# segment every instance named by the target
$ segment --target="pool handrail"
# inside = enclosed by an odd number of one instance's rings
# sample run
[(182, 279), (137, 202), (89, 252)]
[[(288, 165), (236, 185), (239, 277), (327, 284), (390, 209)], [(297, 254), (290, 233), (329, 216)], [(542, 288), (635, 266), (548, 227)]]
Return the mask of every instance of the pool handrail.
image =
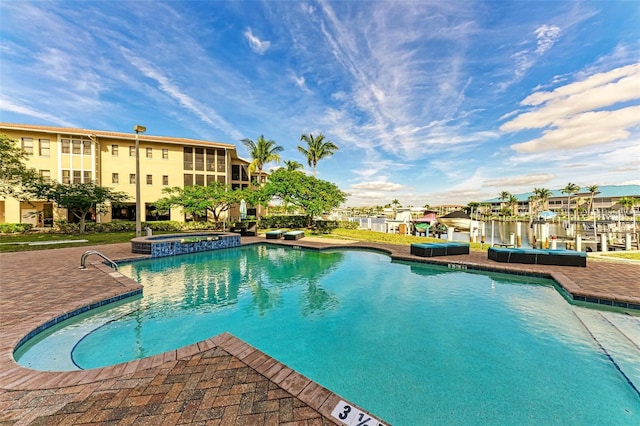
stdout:
[(96, 250), (89, 250), (82, 254), (81, 261), (80, 269), (86, 270), (86, 261), (87, 257), (93, 254), (99, 255), (101, 257), (109, 263), (111, 267), (118, 271), (118, 265), (113, 261), (103, 254)]

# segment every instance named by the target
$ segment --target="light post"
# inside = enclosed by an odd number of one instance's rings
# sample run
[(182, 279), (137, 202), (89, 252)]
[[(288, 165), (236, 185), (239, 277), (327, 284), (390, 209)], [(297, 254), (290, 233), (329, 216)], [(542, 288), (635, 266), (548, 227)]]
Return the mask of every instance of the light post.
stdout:
[(139, 125), (134, 125), (135, 137), (135, 149), (136, 171), (135, 177), (136, 181), (136, 237), (140, 237), (142, 233), (141, 230), (141, 210), (140, 169), (139, 140), (139, 133), (143, 133), (146, 131), (146, 127)]

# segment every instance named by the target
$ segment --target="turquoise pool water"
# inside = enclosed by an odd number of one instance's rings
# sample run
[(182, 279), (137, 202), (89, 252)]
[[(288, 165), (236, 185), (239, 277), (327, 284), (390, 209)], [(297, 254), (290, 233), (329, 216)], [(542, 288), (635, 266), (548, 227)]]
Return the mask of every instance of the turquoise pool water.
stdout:
[(94, 315), (49, 334), (20, 356), (19, 363), (38, 369), (92, 368), (118, 363), (174, 349), (228, 331), (394, 425), (453, 424), (640, 424), (640, 323), (637, 317), (570, 306), (549, 280), (447, 269), (429, 265), (392, 262), (388, 256), (375, 252), (339, 250), (321, 252), (263, 245), (123, 264), (120, 271), (145, 285), (143, 298)]

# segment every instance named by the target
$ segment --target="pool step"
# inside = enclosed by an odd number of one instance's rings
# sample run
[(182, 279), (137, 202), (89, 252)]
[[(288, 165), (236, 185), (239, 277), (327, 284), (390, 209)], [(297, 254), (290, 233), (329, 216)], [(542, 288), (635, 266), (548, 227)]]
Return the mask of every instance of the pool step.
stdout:
[(640, 397), (640, 318), (585, 308), (575, 307), (574, 313), (582, 323), (612, 362)]

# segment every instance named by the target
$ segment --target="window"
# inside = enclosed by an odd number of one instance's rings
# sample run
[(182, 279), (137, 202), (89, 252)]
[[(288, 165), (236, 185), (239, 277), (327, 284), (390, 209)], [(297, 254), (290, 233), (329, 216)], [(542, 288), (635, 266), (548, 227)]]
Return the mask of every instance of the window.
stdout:
[(201, 171), (204, 170), (204, 149), (202, 148), (195, 148), (195, 170)]
[(153, 150), (152, 148), (146, 148), (146, 158), (152, 158)]
[(84, 181), (84, 183), (92, 183), (92, 172), (90, 171), (84, 171), (83, 175)]
[(48, 139), (40, 139), (39, 142), (39, 155), (49, 157), (50, 155), (50, 140)]
[(46, 182), (50, 182), (51, 178), (51, 174), (50, 170), (40, 170), (39, 173), (41, 178)]
[(118, 184), (119, 182), (119, 174), (117, 173), (112, 173), (112, 183), (114, 184)]
[(28, 155), (33, 155), (33, 139), (31, 138), (22, 138), (22, 148), (27, 154)]
[(167, 186), (169, 185), (169, 179), (168, 175), (163, 175), (162, 178), (162, 185)]
[(204, 175), (200, 174), (198, 174), (196, 175), (196, 179), (195, 181), (196, 185), (204, 186)]
[(193, 170), (193, 155), (192, 148), (188, 147), (184, 147), (183, 150), (184, 162), (183, 160), (184, 164), (183, 166), (184, 170)]
[(244, 166), (241, 167), (242, 173), (242, 181), (249, 181), (249, 179), (247, 170), (248, 169)]
[(226, 157), (224, 149), (218, 149), (217, 152), (217, 171), (220, 172), (224, 172), (226, 171), (225, 162)]
[(168, 149), (164, 148), (166, 149), (162, 149), (162, 158), (164, 159), (168, 159), (169, 155)]
[(235, 180), (240, 180), (240, 166), (238, 165), (232, 165), (232, 180), (237, 181)]
[(206, 165), (206, 170), (209, 171), (215, 171), (215, 151), (212, 149), (206, 149), (206, 157), (205, 161)]
[(72, 153), (77, 155), (81, 154), (81, 141), (79, 140), (72, 140)]
[(152, 175), (148, 174), (147, 176), (146, 174), (146, 182), (148, 185), (152, 185), (153, 184), (153, 180)]
[(218, 182), (222, 184), (226, 184), (226, 177), (222, 175), (219, 175), (217, 178)]
[(118, 146), (119, 145), (115, 144), (111, 146), (111, 152), (112, 156), (118, 156)]
[(135, 146), (129, 146), (129, 156), (131, 157), (135, 157), (136, 155)]
[(61, 139), (61, 153), (65, 154), (69, 154), (70, 152), (70, 145), (71, 141), (68, 139)]
[(193, 175), (191, 174), (184, 174), (184, 186), (192, 186), (193, 184)]
[(129, 177), (130, 184), (135, 184), (136, 182), (136, 175), (134, 174), (130, 174)]
[(82, 183), (81, 178), (82, 180), (82, 176), (81, 171), (77, 170), (74, 170), (73, 173), (73, 183), (76, 184)]
[(62, 182), (63, 184), (67, 184), (71, 183), (70, 178), (70, 170), (62, 170)]
[(86, 141), (82, 141), (83, 151), (83, 155), (91, 155), (91, 141), (84, 140)]
[(206, 178), (206, 184), (209, 185), (217, 180), (215, 175), (207, 175)]

